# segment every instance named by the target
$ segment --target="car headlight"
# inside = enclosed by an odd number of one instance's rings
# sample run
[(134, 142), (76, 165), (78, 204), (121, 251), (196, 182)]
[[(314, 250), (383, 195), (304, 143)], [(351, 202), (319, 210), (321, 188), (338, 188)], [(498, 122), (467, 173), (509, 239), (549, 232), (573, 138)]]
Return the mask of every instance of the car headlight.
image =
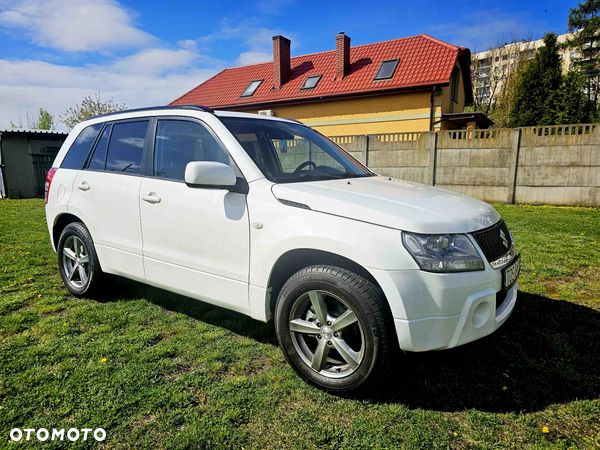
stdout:
[(402, 237), (404, 245), (422, 269), (427, 271), (436, 272), (456, 272), (484, 270), (484, 263), (480, 255), (466, 235), (462, 234), (432, 235), (427, 235), (403, 232)]

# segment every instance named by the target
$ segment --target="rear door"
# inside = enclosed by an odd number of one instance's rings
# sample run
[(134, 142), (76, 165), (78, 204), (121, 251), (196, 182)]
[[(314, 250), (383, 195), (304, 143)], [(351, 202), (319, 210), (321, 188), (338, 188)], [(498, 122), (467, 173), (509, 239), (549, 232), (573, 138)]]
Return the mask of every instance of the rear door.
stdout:
[(68, 201), (72, 193), (73, 184), (76, 177), (79, 172), (83, 168), (87, 158), (103, 127), (104, 123), (100, 123), (84, 127), (75, 138), (61, 162), (55, 160), (55, 164), (60, 164), (54, 166), (57, 170), (54, 175), (52, 182), (52, 187), (48, 195), (46, 207), (48, 224), (55, 248), (58, 242), (54, 242), (54, 236), (52, 236), (52, 230), (57, 218), (61, 215), (68, 212), (67, 209)]
[(221, 189), (209, 189), (187, 186), (184, 181), (185, 166), (191, 161), (215, 161), (230, 165), (239, 177), (243, 176), (224, 147), (211, 130), (200, 120), (172, 117), (165, 117), (156, 119), (153, 151), (148, 153), (149, 176), (142, 179), (140, 204), (143, 241), (144, 264), (148, 283), (176, 292), (242, 312), (248, 313), (249, 237), (249, 221), (245, 195)]
[(142, 238), (140, 226), (139, 195), (142, 177), (142, 164), (150, 119), (144, 118), (118, 121), (107, 123), (84, 170), (80, 171), (74, 180), (73, 193), (68, 205), (69, 211), (82, 218), (91, 233), (103, 271), (116, 274), (143, 281), (145, 277), (142, 256)]

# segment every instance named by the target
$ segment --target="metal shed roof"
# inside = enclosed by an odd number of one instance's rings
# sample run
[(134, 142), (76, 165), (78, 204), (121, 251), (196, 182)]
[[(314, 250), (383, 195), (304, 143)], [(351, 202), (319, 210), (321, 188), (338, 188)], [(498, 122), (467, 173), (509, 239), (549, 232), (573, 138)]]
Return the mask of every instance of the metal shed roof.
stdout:
[(0, 134), (8, 134), (12, 133), (17, 134), (42, 134), (58, 136), (67, 136), (69, 132), (60, 132), (52, 130), (30, 129), (12, 128), (10, 129), (0, 129)]

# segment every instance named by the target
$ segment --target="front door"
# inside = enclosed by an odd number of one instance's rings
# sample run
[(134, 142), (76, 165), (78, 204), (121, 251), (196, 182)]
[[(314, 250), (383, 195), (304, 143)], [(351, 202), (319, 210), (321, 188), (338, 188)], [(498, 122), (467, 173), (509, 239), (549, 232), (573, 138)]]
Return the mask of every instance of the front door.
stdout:
[(143, 241), (144, 265), (147, 283), (248, 314), (249, 236), (249, 221), (245, 195), (221, 189), (206, 189), (187, 186), (184, 181), (185, 166), (191, 161), (215, 161), (229, 164), (241, 176), (238, 168), (213, 133), (200, 121), (189, 119), (159, 118), (155, 125), (152, 165), (153, 176), (142, 179), (140, 194), (140, 206)]

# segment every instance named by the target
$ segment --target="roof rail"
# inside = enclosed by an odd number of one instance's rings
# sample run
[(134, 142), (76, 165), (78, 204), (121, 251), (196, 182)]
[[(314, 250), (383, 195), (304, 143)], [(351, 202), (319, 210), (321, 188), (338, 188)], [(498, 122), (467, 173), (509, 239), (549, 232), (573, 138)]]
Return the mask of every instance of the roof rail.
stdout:
[(165, 106), (149, 107), (123, 110), (90, 117), (84, 120), (85, 121), (89, 120), (118, 114), (135, 112), (169, 110), (177, 109), (190, 110), (194, 110), (207, 112), (211, 113), (215, 112), (210, 108), (199, 105), (172, 105), (170, 106)]

